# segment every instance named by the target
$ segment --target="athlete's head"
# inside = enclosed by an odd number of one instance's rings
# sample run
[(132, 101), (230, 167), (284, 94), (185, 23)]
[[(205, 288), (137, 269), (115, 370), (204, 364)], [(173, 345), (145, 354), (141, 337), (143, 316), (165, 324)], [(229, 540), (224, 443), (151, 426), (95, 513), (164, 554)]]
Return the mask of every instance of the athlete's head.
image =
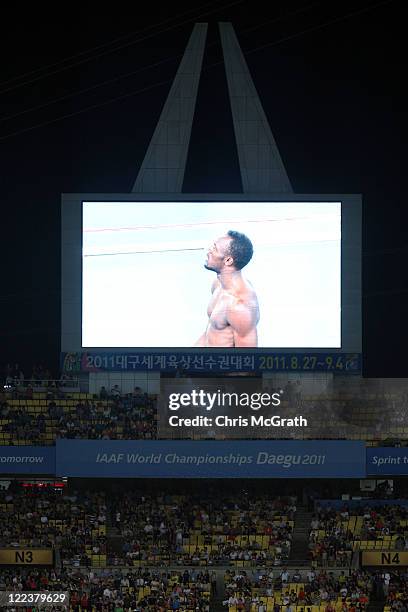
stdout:
[(239, 232), (229, 230), (226, 235), (219, 238), (212, 244), (207, 253), (207, 257), (205, 267), (210, 270), (220, 273), (223, 269), (240, 270), (251, 260), (253, 253), (253, 247), (251, 242), (247, 236)]

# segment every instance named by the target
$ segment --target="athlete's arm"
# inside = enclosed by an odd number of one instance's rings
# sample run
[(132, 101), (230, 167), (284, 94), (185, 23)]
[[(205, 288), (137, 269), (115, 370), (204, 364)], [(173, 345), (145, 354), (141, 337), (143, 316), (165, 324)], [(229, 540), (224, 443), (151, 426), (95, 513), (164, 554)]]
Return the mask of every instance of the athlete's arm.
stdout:
[(257, 347), (257, 334), (256, 325), (258, 316), (256, 308), (242, 302), (238, 302), (229, 306), (227, 313), (227, 320), (233, 331), (234, 343), (234, 347)]
[[(193, 347), (206, 347), (206, 339), (207, 335), (205, 331), (196, 342)], [(221, 285), (217, 277), (213, 282), (211, 288), (211, 293), (215, 293), (213, 292)]]

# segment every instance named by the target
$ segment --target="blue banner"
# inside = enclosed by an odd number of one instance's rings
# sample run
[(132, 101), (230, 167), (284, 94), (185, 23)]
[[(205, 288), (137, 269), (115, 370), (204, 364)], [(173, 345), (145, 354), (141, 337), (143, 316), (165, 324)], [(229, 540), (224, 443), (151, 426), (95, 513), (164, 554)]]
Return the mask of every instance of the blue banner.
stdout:
[(357, 374), (361, 372), (361, 355), (357, 353), (348, 354), (332, 353), (276, 353), (266, 350), (250, 353), (242, 352), (240, 348), (233, 353), (226, 353), (221, 351), (212, 353), (202, 349), (198, 352), (147, 351), (143, 352), (73, 352), (61, 354), (61, 369), (68, 374), (83, 372), (116, 371), (160, 371), (168, 373), (183, 370), (187, 372), (275, 372), (328, 371), (343, 374)]
[(400, 448), (375, 447), (371, 448), (367, 448), (367, 457), (366, 462), (367, 468), (367, 475), (377, 476), (408, 475), (408, 448)]
[(365, 477), (365, 443), (357, 441), (169, 441), (143, 441), (76, 440), (58, 439), (56, 450), (56, 472), (59, 477), (170, 478), (360, 478)]
[(32, 474), (55, 475), (55, 447), (27, 446), (0, 446), (0, 474)]
[(361, 499), (339, 500), (320, 500), (322, 499), (315, 500), (315, 505), (327, 508), (328, 507), (339, 511), (346, 507), (350, 509), (363, 508), (367, 507), (372, 508), (384, 506), (397, 506), (408, 507), (408, 500), (404, 499), (395, 499), (387, 500), (363, 498)]

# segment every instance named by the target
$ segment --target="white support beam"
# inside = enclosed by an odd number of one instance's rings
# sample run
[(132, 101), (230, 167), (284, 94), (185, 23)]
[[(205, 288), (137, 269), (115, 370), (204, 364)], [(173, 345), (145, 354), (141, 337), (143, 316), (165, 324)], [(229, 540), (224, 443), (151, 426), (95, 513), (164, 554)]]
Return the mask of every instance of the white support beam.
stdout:
[(146, 193), (181, 193), (196, 101), (207, 32), (207, 23), (196, 23), (168, 96), (133, 188), (131, 192)]
[(292, 188), (270, 127), (231, 23), (220, 23), (219, 25), (231, 106), (243, 188), (244, 193), (292, 193)]

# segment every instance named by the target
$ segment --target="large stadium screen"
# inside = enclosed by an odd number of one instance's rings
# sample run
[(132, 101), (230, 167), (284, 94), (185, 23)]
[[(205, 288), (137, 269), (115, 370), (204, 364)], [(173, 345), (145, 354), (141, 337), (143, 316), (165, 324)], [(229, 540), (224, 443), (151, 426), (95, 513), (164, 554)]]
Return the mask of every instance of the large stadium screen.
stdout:
[(174, 347), (317, 348), (341, 349), (341, 202), (182, 202), (93, 202), (83, 201), (82, 259), (82, 347)]

